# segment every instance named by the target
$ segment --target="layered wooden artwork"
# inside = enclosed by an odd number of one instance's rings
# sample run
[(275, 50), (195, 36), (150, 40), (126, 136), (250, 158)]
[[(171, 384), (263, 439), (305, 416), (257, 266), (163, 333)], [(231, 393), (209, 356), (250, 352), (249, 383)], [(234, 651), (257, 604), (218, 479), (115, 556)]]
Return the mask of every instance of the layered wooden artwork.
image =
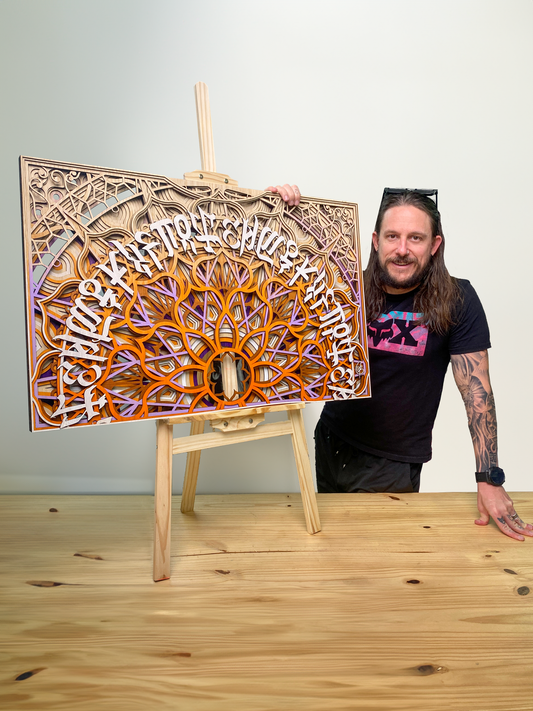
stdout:
[(26, 280), (28, 351), (32, 430), (38, 430), (186, 415), (239, 407), (366, 397), (370, 391), (356, 204), (304, 198), (298, 207), (288, 207), (277, 194), (206, 183), (22, 157), (21, 172)]

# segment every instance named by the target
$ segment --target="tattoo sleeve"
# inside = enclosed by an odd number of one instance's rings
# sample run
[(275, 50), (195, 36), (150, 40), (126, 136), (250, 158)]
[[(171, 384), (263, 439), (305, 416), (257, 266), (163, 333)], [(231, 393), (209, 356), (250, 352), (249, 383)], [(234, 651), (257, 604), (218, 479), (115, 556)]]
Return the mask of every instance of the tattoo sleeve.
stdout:
[(495, 404), (489, 377), (488, 356), (487, 350), (468, 354), (451, 356), (452, 368), (455, 380), (465, 405), (469, 428), (472, 439), (476, 461), (477, 471), (486, 471), (489, 467), (498, 465), (497, 450), (497, 426)]

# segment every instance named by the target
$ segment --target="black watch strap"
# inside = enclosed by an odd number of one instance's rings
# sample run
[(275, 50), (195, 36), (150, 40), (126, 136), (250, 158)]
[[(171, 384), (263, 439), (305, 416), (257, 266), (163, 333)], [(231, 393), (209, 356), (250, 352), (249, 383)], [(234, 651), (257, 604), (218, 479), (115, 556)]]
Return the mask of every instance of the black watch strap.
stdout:
[(475, 472), (476, 482), (483, 482), (488, 483), (494, 486), (502, 486), (505, 481), (505, 475), (503, 471), (500, 467), (492, 466), (488, 470), (479, 472)]

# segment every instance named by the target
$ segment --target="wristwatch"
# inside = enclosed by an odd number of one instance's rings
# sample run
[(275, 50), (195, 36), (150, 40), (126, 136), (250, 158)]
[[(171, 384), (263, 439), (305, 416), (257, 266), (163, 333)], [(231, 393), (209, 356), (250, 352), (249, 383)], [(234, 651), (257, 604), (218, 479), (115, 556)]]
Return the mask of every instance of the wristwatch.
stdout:
[(494, 486), (502, 486), (505, 481), (505, 476), (504, 472), (501, 468), (496, 466), (491, 466), (488, 471), (475, 472), (476, 482), (485, 482), (490, 484)]

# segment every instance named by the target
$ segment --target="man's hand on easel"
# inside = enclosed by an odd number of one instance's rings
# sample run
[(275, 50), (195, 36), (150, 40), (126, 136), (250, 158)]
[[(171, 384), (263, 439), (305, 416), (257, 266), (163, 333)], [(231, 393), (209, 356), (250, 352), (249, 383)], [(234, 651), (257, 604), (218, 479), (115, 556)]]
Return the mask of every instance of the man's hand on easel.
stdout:
[(289, 206), (294, 206), (299, 204), (301, 195), (300, 191), (297, 185), (292, 185), (286, 184), (284, 185), (270, 186), (266, 188), (266, 190), (275, 193), (279, 193), (282, 199), (287, 202)]

